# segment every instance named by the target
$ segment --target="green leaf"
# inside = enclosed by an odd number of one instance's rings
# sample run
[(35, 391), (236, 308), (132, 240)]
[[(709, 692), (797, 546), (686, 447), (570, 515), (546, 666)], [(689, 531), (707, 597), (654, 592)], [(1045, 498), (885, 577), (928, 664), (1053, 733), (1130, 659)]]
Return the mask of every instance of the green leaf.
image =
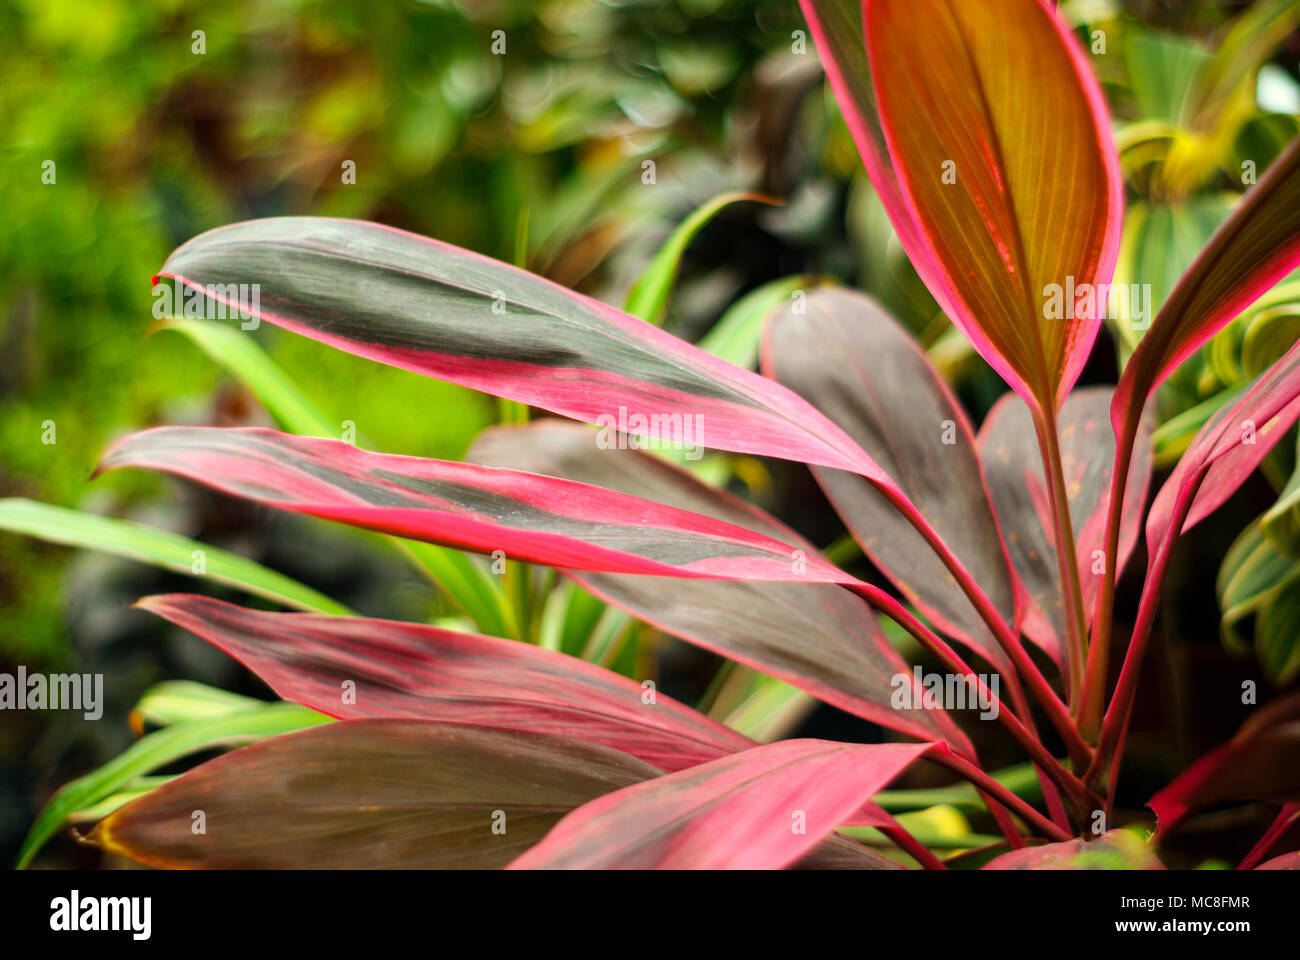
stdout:
[[(926, 809), (900, 814), (896, 819), (919, 843), (932, 850), (964, 850), (983, 847), (999, 843), (1002, 838), (998, 836), (973, 833), (962, 812), (955, 807), (947, 805), (937, 805)], [(894, 842), (879, 830), (871, 827), (842, 827), (838, 832), (873, 846), (889, 846)]]
[[(130, 521), (100, 516), (20, 498), (0, 499), (0, 528), (47, 541), (110, 553), (239, 589), (292, 608), (338, 615), (351, 615), (351, 610), (328, 597), (294, 580), (238, 555), (187, 538), (174, 533)], [(205, 573), (195, 573), (196, 555), (201, 550)]]
[(1296, 467), (1276, 502), (1260, 519), (1261, 532), (1277, 550), (1300, 561), (1300, 437), (1298, 437)]
[(296, 385), (252, 338), (227, 324), (204, 320), (184, 319), (167, 319), (160, 327), (185, 334), (211, 358), (233, 375), (255, 395), (280, 426), (285, 430), (303, 435), (336, 438), (340, 430), (299, 389)]
[(426, 572), (433, 582), (448, 594), (476, 624), (480, 631), (495, 636), (521, 639), (521, 629), (498, 581), (494, 580), (481, 564), (461, 551), (430, 543), (393, 538), (389, 538), (411, 557)]
[(625, 311), (657, 325), (661, 324), (672, 292), (683, 255), (693, 239), (716, 214), (730, 204), (741, 201), (752, 201), (773, 204), (780, 202), (756, 193), (732, 192), (718, 195), (699, 208), (678, 226), (657, 253), (647, 269), (628, 292), (624, 307)]
[(1241, 87), (1249, 82), (1261, 65), (1266, 62), (1300, 24), (1300, 4), (1293, 0), (1263, 0), (1250, 6), (1233, 23), (1213, 57), (1213, 61), (1199, 76), (1199, 83), (1194, 91), (1196, 97), (1195, 122), (1200, 129), (1207, 129), (1230, 104)]
[[(925, 809), (938, 805), (952, 806), (967, 812), (984, 812), (986, 807), (973, 785), (963, 782), (944, 787), (912, 790), (903, 789), (883, 791), (873, 796), (873, 802), (887, 812), (896, 813)], [(1034, 804), (1041, 799), (1041, 784), (1031, 763), (1023, 763), (991, 772), (993, 778), (1015, 794)]]
[[(1240, 354), (1240, 366), (1243, 379), (1251, 379), (1263, 373), (1281, 358), (1300, 336), (1300, 302), (1286, 302), (1256, 310), (1250, 314), (1241, 337)], [(1292, 297), (1300, 293), (1300, 284), (1288, 283), (1276, 289), (1274, 293), (1285, 292)], [(1270, 297), (1270, 302), (1276, 302), (1276, 298)]]
[(807, 291), (821, 282), (820, 278), (808, 275), (796, 275), (771, 281), (749, 292), (730, 307), (707, 334), (698, 341), (697, 346), (740, 367), (753, 368), (758, 361), (764, 318), (781, 304), (790, 304), (797, 291)]
[(759, 674), (752, 691), (733, 709), (728, 713), (723, 722), (732, 729), (759, 742), (767, 742), (792, 733), (794, 726), (817, 706), (818, 701), (802, 690), (774, 677)]
[[(1164, 303), (1170, 292), (1231, 209), (1232, 195), (1213, 194), (1193, 198), (1181, 204), (1165, 205), (1149, 205), (1140, 201), (1129, 205), (1125, 213), (1122, 241), (1113, 279), (1114, 298), (1122, 291), (1130, 291), (1132, 284), (1146, 284), (1149, 291), (1147, 325)], [(1132, 312), (1119, 310), (1120, 303), (1112, 303), (1110, 325), (1118, 335), (1123, 353), (1127, 355), (1135, 348), (1143, 333), (1129, 318)]]
[(1173, 34), (1136, 28), (1125, 30), (1124, 58), (1132, 91), (1136, 101), (1140, 118), (1163, 120), (1177, 124), (1184, 119), (1184, 108), (1194, 81), (1212, 59), (1195, 41)]
[(265, 702), (192, 681), (178, 680), (161, 682), (148, 689), (137, 704), (133, 712), (140, 722), (163, 726), (200, 720), (212, 719), (265, 706)]
[(97, 770), (70, 782), (58, 791), (35, 821), (20, 851), (17, 868), (24, 869), (34, 856), (72, 814), (103, 801), (137, 778), (178, 759), (202, 750), (251, 742), (333, 721), (324, 715), (292, 703), (279, 702), (266, 704), (238, 713), (206, 720), (197, 720), (170, 726), (144, 736), (124, 752)]
[(1154, 456), (1154, 465), (1156, 469), (1172, 467), (1188, 449), (1197, 433), (1222, 406), (1232, 403), (1244, 391), (1245, 383), (1229, 388), (1166, 421), (1157, 428), (1153, 434)]
[(1293, 571), (1293, 578), (1287, 582), (1288, 589), (1282, 589), (1274, 594), (1269, 604), (1260, 613), (1256, 633), (1256, 652), (1266, 676), (1278, 687), (1289, 685), (1300, 672), (1300, 590), (1296, 587), (1300, 578), (1300, 564)]
[(1252, 646), (1250, 632), (1242, 628), (1249, 619), (1253, 625), (1253, 646), (1267, 678), (1277, 687), (1288, 685), (1300, 672), (1300, 583), (1300, 562), (1280, 552), (1264, 535), (1258, 520), (1241, 534), (1225, 556), (1218, 577), (1217, 591), (1221, 610), (1221, 631), (1223, 642), (1229, 648), (1243, 653)]
[(92, 805), (84, 808), (70, 815), (67, 822), (73, 825), (96, 822), (133, 800), (145, 795), (160, 786), (172, 780), (175, 776), (145, 776), (134, 779), (127, 787)]

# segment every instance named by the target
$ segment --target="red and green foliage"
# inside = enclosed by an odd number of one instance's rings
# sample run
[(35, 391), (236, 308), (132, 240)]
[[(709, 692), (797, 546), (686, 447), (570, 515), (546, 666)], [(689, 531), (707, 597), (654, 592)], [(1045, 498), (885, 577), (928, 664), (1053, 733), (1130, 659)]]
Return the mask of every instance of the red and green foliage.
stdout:
[[(257, 429), (164, 427), (128, 436), (105, 453), (101, 469), (156, 469), (259, 503), (409, 539), (556, 568), (597, 597), (677, 636), (777, 678), (910, 739), (871, 745), (795, 738), (761, 745), (641, 684), (576, 658), (523, 643), (421, 625), (314, 613), (260, 612), (188, 594), (144, 598), (139, 604), (235, 656), (286, 699), (339, 719), (257, 743), (203, 764), (107, 814), (89, 839), (144, 863), (163, 866), (784, 867), (896, 868), (897, 863), (836, 831), (860, 826), (883, 830), (909, 865), (945, 865), (873, 799), (912, 764), (937, 763), (970, 782), (1004, 833), (1006, 849), (989, 867), (1160, 866), (1157, 848), (1108, 827), (1131, 712), (1168, 565), (1181, 533), (1224, 503), (1300, 415), (1300, 344), (1204, 426), (1146, 513), (1152, 466), (1148, 397), (1179, 364), (1300, 262), (1300, 144), (1292, 144), (1249, 191), (1167, 298), (1114, 387), (1073, 389), (1097, 341), (1119, 242), (1124, 192), (1104, 99), (1082, 47), (1045, 0), (800, 0), (839, 104), (901, 243), (938, 303), (1010, 388), (978, 431), (913, 339), (869, 297), (836, 288), (807, 293), (768, 316), (760, 374), (730, 364), (636, 317), (494, 260), (372, 223), (289, 217), (237, 224), (193, 238), (166, 260), (159, 278), (218, 298), (227, 285), (257, 284), (262, 319), (334, 347), (563, 416), (489, 430), (464, 464), (369, 453), (346, 443)], [(895, 592), (845, 573), (782, 522), (632, 443), (604, 443), (615, 424), (648, 441), (690, 422), (705, 448), (807, 463), (846, 526)], [(1296, 700), (1271, 704), (1236, 738), (1151, 799), (1164, 834), (1192, 809), (1229, 799), (1284, 804), (1280, 820), (1246, 865), (1294, 866), (1294, 854), (1264, 862), (1300, 802)], [(911, 668), (883, 636), (875, 615), (890, 617), (953, 675), (975, 675), (967, 656), (991, 663), (1000, 683), (980, 688), (995, 721), (1033, 763), (1042, 786), (1042, 810), (986, 773), (967, 734), (918, 687), (901, 707), (895, 693)], [(1144, 527), (1149, 564), (1131, 637), (1115, 636), (1115, 584)], [(1045, 305), (1051, 288), (1079, 292), (1062, 314)], [(206, 810), (207, 832), (190, 831), (190, 811)]]

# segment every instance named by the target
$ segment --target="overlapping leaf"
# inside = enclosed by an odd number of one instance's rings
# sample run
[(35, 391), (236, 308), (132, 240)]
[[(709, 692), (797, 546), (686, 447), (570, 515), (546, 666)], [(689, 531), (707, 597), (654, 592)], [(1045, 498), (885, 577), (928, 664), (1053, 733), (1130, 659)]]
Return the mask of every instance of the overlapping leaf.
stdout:
[[(19, 498), (2, 498), (0, 502), (0, 528), (51, 542), (100, 551), (159, 566), (184, 575), (207, 577), (218, 583), (254, 594), (276, 603), (297, 609), (344, 615), (352, 613), (346, 606), (294, 580), (244, 557), (182, 536), (172, 532), (131, 521), (98, 515)], [(204, 556), (203, 574), (196, 573), (195, 556)]]
[[(884, 726), (926, 740), (943, 739), (968, 757), (974, 751), (966, 737), (942, 710), (896, 709), (890, 702), (898, 687), (895, 677), (911, 678), (909, 669), (883, 635), (870, 608), (841, 587), (823, 584), (765, 583), (713, 580), (682, 580), (595, 573), (571, 573), (589, 591), (686, 640), (780, 678), (836, 706)], [(688, 473), (642, 451), (597, 448), (595, 434), (579, 424), (544, 419), (523, 427), (500, 427), (481, 434), (468, 455), (477, 462), (563, 477), (699, 513), (790, 544), (812, 558), (817, 550), (791, 530), (749, 503), (704, 485)]]
[(510, 865), (512, 869), (568, 869), (591, 868), (648, 869), (779, 869), (797, 861), (823, 838), (854, 815), (870, 797), (933, 746), (929, 744), (883, 744), (861, 745), (815, 740), (788, 740), (763, 746), (612, 793), (587, 804), (565, 817), (542, 841)]
[(1254, 869), (1263, 870), (1300, 870), (1300, 851), (1294, 851), (1271, 859), (1259, 865)]
[(926, 285), (938, 298), (943, 292), (935, 262), (920, 253), (924, 248), (911, 212), (905, 203), (896, 173), (892, 167), (879, 115), (864, 43), (863, 22), (863, 4), (857, 0), (799, 0), (838, 105), (858, 149), (871, 182), (903, 246)]
[[(870, 83), (861, 74), (858, 49), (845, 37), (832, 35), (853, 26), (844, 4), (808, 0), (804, 4), (867, 166), (908, 255), (942, 307), (981, 353), (1029, 404), (1057, 408), (1081, 371), (1105, 311), (1095, 284), (1108, 282), (1117, 255), (1123, 191), (1103, 96), (1077, 43), (1049, 5), (1039, 0), (1004, 0), (976, 5), (948, 0), (869, 0), (863, 5), (862, 22)], [(887, 147), (893, 176), (881, 170), (876, 123)], [(874, 101), (876, 122), (868, 115)]]
[[(171, 319), (165, 322), (164, 329), (176, 330), (191, 338), (201, 349), (250, 389), (284, 431), (303, 435), (326, 437), (335, 434), (334, 426), (298, 386), (257, 344), (255, 340), (233, 326), (216, 321)], [(479, 564), (459, 551), (415, 541), (393, 541), (393, 545), (404, 553), (427, 573), (442, 590), (474, 620), (479, 630), (499, 636), (511, 636), (517, 630), (508, 615), (499, 584), (490, 579)]]
[(562, 567), (666, 576), (850, 582), (854, 579), (816, 556), (804, 556), (788, 545), (729, 524), (636, 498), (565, 480), (468, 464), (370, 453), (338, 441), (291, 436), (257, 428), (233, 429), (165, 426), (126, 437), (107, 451), (99, 469), (140, 467), (163, 470), (231, 494), (289, 510), (393, 534), (489, 553), (500, 550), (510, 558)]
[(1278, 551), (1262, 532), (1259, 520), (1242, 531), (1223, 558), (1215, 584), (1221, 613), (1221, 635), (1225, 645), (1237, 652), (1247, 652), (1253, 647), (1267, 679), (1275, 687), (1287, 687), (1300, 673), (1300, 562)]
[(1235, 492), (1300, 415), (1300, 343), (1296, 343), (1272, 368), (1262, 375), (1238, 402), (1217, 412), (1200, 431), (1155, 499), (1149, 512), (1146, 527), (1148, 546), (1152, 554), (1168, 533), (1177, 499), (1195, 483), (1201, 482), (1181, 530), (1188, 529), (1217, 509)]
[(249, 667), (283, 697), (341, 719), (377, 718), (445, 721), (530, 733), (557, 734), (617, 748), (668, 772), (711, 760), (753, 746), (750, 740), (661, 694), (646, 704), (641, 684), (582, 660), (520, 642), (445, 630), (420, 624), (355, 617), (342, 618), (260, 612), (197, 596), (171, 595), (144, 598), (138, 605), (209, 641)]
[(686, 417), (702, 416), (703, 434), (697, 441), (711, 448), (815, 462), (874, 475), (880, 472), (837, 429), (787, 390), (692, 346), (636, 318), (526, 272), (452, 246), (373, 223), (323, 218), (276, 218), (236, 224), (205, 233), (175, 250), (159, 273), (216, 300), (348, 352), (593, 423), (626, 424), (628, 432), (648, 435)]
[[(1064, 666), (1065, 613), (1046, 483), (1031, 415), (1025, 404), (1013, 393), (1007, 393), (992, 407), (976, 439), (992, 500), (1014, 567), (1032, 602), (1022, 626), (1025, 633)], [(1076, 540), (1075, 546), (1086, 615), (1091, 616), (1098, 583), (1094, 551), (1103, 550), (1109, 491), (1115, 444), (1108, 418), (1112, 390), (1102, 386), (1073, 391), (1063, 404), (1058, 423), (1063, 472)], [(1125, 493), (1116, 571), (1122, 571), (1136, 543), (1150, 482), (1152, 458), (1151, 421), (1149, 417), (1136, 446)]]
[[(107, 849), (152, 866), (241, 869), (490, 868), (505, 865), (542, 837), (566, 813), (599, 796), (660, 774), (657, 769), (619, 751), (567, 738), (421, 721), (360, 720), (326, 725), (268, 740), (212, 760), (114, 812), (96, 827), (89, 839)], [(192, 830), (194, 811), (204, 813), (204, 833)]]
[(1159, 835), (1166, 834), (1196, 810), (1227, 801), (1253, 799), (1286, 802), (1300, 801), (1300, 695), (1293, 694), (1257, 709), (1231, 740), (1204, 755), (1175, 780), (1151, 798), (1148, 804), (1157, 814)]
[[(763, 371), (802, 395), (850, 435), (891, 476), (928, 523), (960, 559), (1009, 624), (1016, 618), (1014, 590), (1006, 555), (984, 485), (972, 430), (960, 405), (910, 336), (868, 297), (844, 290), (821, 290), (808, 296), (804, 314), (776, 310), (770, 320), (763, 351)], [(933, 550), (905, 517), (867, 480), (843, 471), (814, 467), (815, 476), (864, 551), (927, 616), (947, 632), (975, 644), (998, 663), (1003, 657), (972, 605)]]
[(1132, 833), (1122, 830), (1113, 830), (1094, 840), (1077, 839), (1029, 847), (999, 855), (981, 869), (992, 870), (1109, 870), (1115, 869), (1138, 870), (1161, 870), (1165, 868), (1151, 848)]
[(138, 782), (141, 777), (192, 754), (244, 744), (330, 722), (327, 716), (295, 704), (255, 702), (249, 706), (224, 714), (179, 723), (148, 733), (103, 766), (63, 785), (37, 817), (24, 841), (17, 864), (19, 869), (24, 868), (70, 817), (93, 807)]
[(1257, 184), (1250, 188), (1172, 291), (1125, 368), (1114, 398), (1111, 416), (1117, 432), (1122, 433), (1127, 420), (1136, 421), (1136, 412), (1148, 395), (1169, 373), (1235, 316), (1300, 263), (1300, 139), (1277, 157)]
[(713, 197), (679, 224), (656, 254), (648, 267), (629, 291), (623, 307), (627, 313), (658, 325), (662, 324), (684, 255), (691, 242), (716, 214), (729, 205), (740, 201), (752, 201), (770, 203), (779, 202), (760, 194), (741, 192), (728, 192)]

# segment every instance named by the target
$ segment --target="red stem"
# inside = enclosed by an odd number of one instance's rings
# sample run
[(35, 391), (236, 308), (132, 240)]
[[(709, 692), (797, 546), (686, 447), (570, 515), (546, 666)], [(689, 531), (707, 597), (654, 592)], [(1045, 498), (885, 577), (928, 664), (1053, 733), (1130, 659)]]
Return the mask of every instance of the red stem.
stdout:
[(1063, 767), (1051, 753), (987, 687), (979, 677), (949, 645), (921, 622), (888, 593), (868, 583), (849, 587), (860, 595), (870, 604), (883, 612), (905, 629), (954, 673), (976, 677), (979, 690), (997, 710), (997, 718), (1030, 756), (1075, 802), (1091, 803), (1096, 798), (1090, 798), (1082, 782)]
[(891, 840), (895, 845), (918, 861), (921, 866), (929, 870), (947, 870), (947, 867), (901, 825), (895, 825), (888, 827), (881, 827), (881, 832)]
[(1049, 505), (1055, 529), (1054, 534), (1059, 574), (1064, 594), (1068, 657), (1067, 684), (1067, 701), (1072, 710), (1078, 711), (1082, 696), (1087, 638), (1074, 534), (1069, 511), (1068, 495), (1065, 484), (1055, 413), (1049, 406), (1035, 420), (1044, 470), (1047, 480)]
[(1011, 849), (1023, 849), (1026, 845), (1025, 841), (1013, 819), (1004, 806), (988, 793), (977, 788), (978, 794), (996, 823)]
[(954, 771), (983, 791), (988, 793), (1044, 836), (1055, 841), (1063, 841), (1071, 839), (1069, 833), (1054, 824), (1026, 802), (977, 767), (941, 746), (927, 754), (928, 758)]
[[(1040, 765), (1035, 764), (1034, 769), (1042, 790), (1045, 804), (1054, 823), (1067, 831), (1071, 828), (1070, 819), (1062, 802), (1059, 790), (1049, 774)], [(1010, 674), (1007, 678), (1010, 698), (1030, 735), (1041, 742), (1035, 721), (1017, 677)]]
[(1064, 741), (1072, 761), (1080, 769), (1087, 767), (1093, 753), (1080, 736), (1066, 708), (985, 595), (959, 560), (901, 492), (883, 486), (878, 489), (907, 519), (939, 557), (967, 596), (1040, 703), (1055, 728)]
[(1236, 869), (1241, 870), (1252, 870), (1262, 862), (1268, 853), (1283, 835), (1300, 817), (1300, 804), (1291, 803), (1284, 805), (1277, 818), (1253, 848), (1245, 856)]
[(1079, 712), (1079, 729), (1084, 740), (1090, 743), (1096, 743), (1101, 722), (1109, 660), (1109, 647), (1111, 638), (1114, 600), (1118, 562), (1118, 547), (1124, 495), (1139, 419), (1129, 415), (1117, 439), (1115, 461), (1113, 465), (1108, 505), (1105, 548), (1105, 570), (1096, 595), (1091, 643), (1089, 647), (1081, 708)]
[(1119, 759), (1117, 747), (1121, 732), (1126, 729), (1130, 712), (1135, 696), (1142, 662), (1158, 607), (1160, 592), (1174, 548), (1180, 538), (1181, 530), (1196, 494), (1209, 468), (1208, 464), (1202, 466), (1194, 475), (1183, 483), (1174, 505), (1168, 529), (1150, 565), (1140, 601), (1137, 617), (1116, 688), (1106, 712), (1096, 755), (1085, 779), (1089, 784), (1095, 782), (1112, 758)]

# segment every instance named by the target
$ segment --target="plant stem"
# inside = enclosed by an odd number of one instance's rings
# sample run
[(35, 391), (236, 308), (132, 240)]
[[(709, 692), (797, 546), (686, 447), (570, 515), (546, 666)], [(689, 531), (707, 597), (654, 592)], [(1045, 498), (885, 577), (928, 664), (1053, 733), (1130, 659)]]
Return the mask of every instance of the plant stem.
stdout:
[(1093, 753), (1080, 736), (1064, 704), (1056, 694), (983, 592), (960, 561), (902, 493), (884, 486), (877, 488), (908, 520), (940, 558), (993, 634), (999, 645), (1008, 656), (1037, 699), (1065, 744), (1073, 763), (1080, 769), (1087, 768)]
[(1078, 567), (1077, 552), (1064, 476), (1055, 411), (1049, 405), (1035, 421), (1039, 436), (1039, 445), (1048, 486), (1049, 504), (1052, 516), (1059, 573), (1065, 602), (1068, 659), (1067, 682), (1067, 701), (1073, 713), (1077, 714), (1081, 703), (1087, 650), (1086, 625)]
[(1092, 804), (1095, 798), (1090, 797), (1082, 781), (1063, 767), (1037, 737), (1030, 733), (1010, 709), (996, 697), (963, 659), (941, 638), (923, 624), (895, 599), (884, 591), (869, 584), (862, 584), (850, 588), (909, 632), (949, 670), (956, 674), (976, 677), (979, 691), (997, 711), (997, 718), (1037, 765), (1076, 803)]
[(1191, 506), (1210, 465), (1205, 464), (1191, 477), (1184, 481), (1175, 502), (1167, 531), (1151, 562), (1139, 605), (1138, 613), (1115, 690), (1105, 714), (1097, 751), (1092, 765), (1085, 776), (1086, 783), (1095, 784), (1113, 757), (1117, 759), (1117, 743), (1127, 725), (1147, 644), (1157, 610), (1161, 587), (1174, 549)]
[(988, 793), (977, 788), (977, 792), (995, 821), (1000, 831), (1011, 849), (1021, 849), (1026, 845), (1017, 825), (1004, 806)]
[(1095, 601), (1092, 638), (1088, 654), (1081, 708), (1078, 715), (1079, 730), (1084, 740), (1096, 744), (1101, 721), (1109, 662), (1109, 648), (1112, 631), (1113, 606), (1118, 564), (1118, 548), (1123, 500), (1139, 419), (1129, 414), (1118, 436), (1109, 494), (1105, 548), (1105, 568)]
[(1300, 804), (1290, 803), (1284, 805), (1275, 821), (1252, 849), (1245, 856), (1236, 869), (1241, 870), (1252, 870), (1263, 860), (1273, 846), (1300, 816)]
[(1070, 840), (1070, 835), (977, 767), (940, 745), (926, 756), (935, 762), (952, 770), (971, 782), (978, 788), (992, 796), (1044, 836), (1055, 841)]
[[(1043, 793), (1043, 800), (1054, 823), (1066, 830), (1070, 830), (1070, 820), (1062, 801), (1059, 790), (1048, 773), (1041, 766), (1034, 764), (1033, 771)], [(1030, 735), (1037, 741), (1041, 740), (1032, 712), (1018, 678), (1013, 675), (1007, 678), (1010, 698), (1019, 716)]]
[(889, 827), (881, 827), (881, 832), (903, 851), (913, 857), (923, 867), (928, 870), (944, 870), (948, 868), (901, 825), (896, 824)]

